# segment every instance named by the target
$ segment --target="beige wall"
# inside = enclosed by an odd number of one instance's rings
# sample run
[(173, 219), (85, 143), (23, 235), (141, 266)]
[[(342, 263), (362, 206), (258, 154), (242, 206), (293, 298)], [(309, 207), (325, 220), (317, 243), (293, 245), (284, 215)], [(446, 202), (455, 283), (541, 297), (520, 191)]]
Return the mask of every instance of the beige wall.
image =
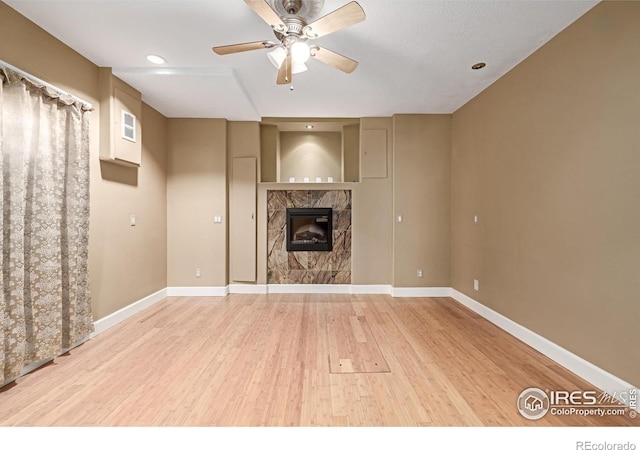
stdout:
[[(92, 177), (90, 257), (90, 274), (94, 299), (94, 314), (97, 320), (165, 287), (167, 274), (166, 265), (167, 238), (166, 217), (166, 118), (148, 106), (143, 105), (142, 118), (142, 148), (141, 167), (130, 168), (103, 161), (99, 161), (99, 167), (92, 167)], [(136, 226), (130, 226), (130, 215), (136, 215)], [(92, 154), (93, 159), (98, 157)]]
[[(395, 115), (393, 119), (394, 165), (394, 219), (399, 215), (403, 216), (403, 222), (394, 221), (393, 246), (394, 271), (393, 286), (398, 287), (450, 287), (450, 177), (451, 155), (451, 115)], [(423, 278), (417, 278), (417, 269), (423, 270)]]
[[(167, 282), (169, 287), (188, 286), (227, 286), (227, 224), (226, 130), (227, 122), (223, 119), (168, 119), (167, 192), (167, 218), (168, 234), (167, 257)], [(213, 223), (216, 215), (222, 216), (223, 224)], [(196, 279), (196, 269), (200, 269), (201, 277)]]
[[(166, 249), (165, 128), (166, 119), (145, 105), (142, 116), (143, 132), (142, 166), (138, 169), (130, 169), (99, 161), (99, 109), (98, 68), (93, 64), (14, 11), (4, 3), (0, 3), (0, 27), (11, 39), (0, 39), (0, 59), (92, 103), (96, 109), (91, 114), (90, 138), (91, 168), (91, 201), (89, 266), (94, 319), (99, 319), (166, 286)], [(131, 214), (137, 215), (137, 227), (131, 227), (128, 222)]]
[[(393, 179), (392, 175), (393, 159), (393, 122), (391, 118), (362, 118), (360, 126), (360, 133), (370, 129), (385, 129), (387, 133), (387, 162), (389, 169), (387, 177), (371, 179), (361, 178), (361, 183), (353, 184), (352, 237), (352, 283), (357, 285), (392, 284), (393, 248)], [(361, 153), (366, 149), (360, 149)]]
[(273, 125), (260, 125), (260, 154), (261, 158), (260, 171), (260, 182), (278, 182), (279, 149), (279, 132), (277, 126)]
[(316, 177), (321, 177), (323, 182), (327, 182), (327, 177), (333, 177), (334, 182), (342, 182), (342, 137), (340, 132), (316, 132), (312, 133), (300, 132), (280, 132), (280, 182), (288, 182), (291, 176), (298, 182), (302, 182), (306, 176), (313, 183)]
[(343, 150), (343, 182), (358, 182), (360, 178), (359, 163), (360, 159), (359, 155), (360, 151), (360, 124), (344, 125), (342, 134)]
[[(229, 121), (227, 127), (227, 131), (228, 141), (227, 146), (229, 158), (242, 157), (257, 157), (258, 167), (260, 167), (260, 147), (261, 143), (260, 126), (259, 122), (239, 122)], [(229, 160), (228, 169), (231, 170), (231, 163)]]
[[(453, 115), (453, 172), (452, 179), (453, 287), (598, 366), (635, 385), (640, 385), (640, 334), (637, 327), (640, 322), (640, 90), (637, 85), (640, 68), (640, 2), (603, 2)], [(472, 290), (472, 278), (480, 279), (480, 291)], [(479, 214), (479, 224), (473, 225), (473, 214)]]

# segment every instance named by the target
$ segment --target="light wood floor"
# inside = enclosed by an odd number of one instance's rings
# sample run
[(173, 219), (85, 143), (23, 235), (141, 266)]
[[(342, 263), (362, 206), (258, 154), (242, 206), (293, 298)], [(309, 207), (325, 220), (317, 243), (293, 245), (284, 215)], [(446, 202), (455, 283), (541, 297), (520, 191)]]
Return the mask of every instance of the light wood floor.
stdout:
[(231, 295), (225, 298), (168, 298), (0, 390), (0, 426), (263, 426), (372, 426), (583, 425), (587, 426), (638, 425), (638, 419), (608, 417), (548, 416), (533, 422), (520, 417), (515, 405), (521, 390), (530, 387), (570, 390), (594, 388), (449, 298), (397, 299), (380, 295), (288, 295)]

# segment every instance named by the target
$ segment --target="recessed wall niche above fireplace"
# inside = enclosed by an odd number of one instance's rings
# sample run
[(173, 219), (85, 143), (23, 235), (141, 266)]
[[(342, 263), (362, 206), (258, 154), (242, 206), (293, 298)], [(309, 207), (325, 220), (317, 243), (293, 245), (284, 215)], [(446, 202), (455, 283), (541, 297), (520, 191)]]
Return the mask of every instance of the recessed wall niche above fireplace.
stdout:
[(333, 232), (332, 219), (332, 208), (287, 208), (286, 213), (286, 227), (287, 251), (332, 251), (333, 244), (332, 236)]

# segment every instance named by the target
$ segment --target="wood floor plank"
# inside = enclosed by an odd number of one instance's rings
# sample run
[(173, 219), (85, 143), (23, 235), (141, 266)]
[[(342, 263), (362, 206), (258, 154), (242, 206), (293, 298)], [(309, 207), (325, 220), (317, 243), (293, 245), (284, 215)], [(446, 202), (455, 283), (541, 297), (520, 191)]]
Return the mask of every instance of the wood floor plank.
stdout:
[(526, 388), (578, 390), (597, 389), (450, 298), (395, 299), (384, 295), (328, 295), (313, 294), (233, 295), (222, 298), (173, 297), (162, 301), (0, 390), (0, 426), (485, 426), (639, 426), (640, 420), (623, 417), (546, 416), (538, 421), (526, 420), (516, 409), (517, 396)]
[(389, 368), (380, 350), (377, 342), (368, 324), (365, 316), (358, 314), (352, 305), (340, 304), (330, 310), (327, 322), (327, 332), (330, 344), (329, 349), (329, 360), (331, 373), (366, 373), (389, 372)]

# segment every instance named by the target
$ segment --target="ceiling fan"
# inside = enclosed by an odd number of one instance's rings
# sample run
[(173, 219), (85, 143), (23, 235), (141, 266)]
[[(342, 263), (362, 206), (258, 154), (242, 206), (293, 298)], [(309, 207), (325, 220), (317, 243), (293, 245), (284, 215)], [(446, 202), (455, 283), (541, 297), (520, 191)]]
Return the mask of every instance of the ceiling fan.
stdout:
[(353, 72), (358, 65), (357, 61), (317, 45), (308, 45), (306, 41), (316, 39), (365, 20), (366, 16), (362, 8), (357, 2), (353, 1), (316, 20), (312, 21), (324, 4), (324, 0), (272, 0), (272, 5), (266, 0), (244, 0), (273, 30), (279, 43), (268, 41), (260, 41), (213, 47), (212, 49), (218, 56), (260, 49), (273, 49), (267, 55), (272, 64), (278, 69), (277, 84), (283, 85), (292, 83), (292, 75), (307, 70), (305, 62), (311, 57), (349, 74)]

